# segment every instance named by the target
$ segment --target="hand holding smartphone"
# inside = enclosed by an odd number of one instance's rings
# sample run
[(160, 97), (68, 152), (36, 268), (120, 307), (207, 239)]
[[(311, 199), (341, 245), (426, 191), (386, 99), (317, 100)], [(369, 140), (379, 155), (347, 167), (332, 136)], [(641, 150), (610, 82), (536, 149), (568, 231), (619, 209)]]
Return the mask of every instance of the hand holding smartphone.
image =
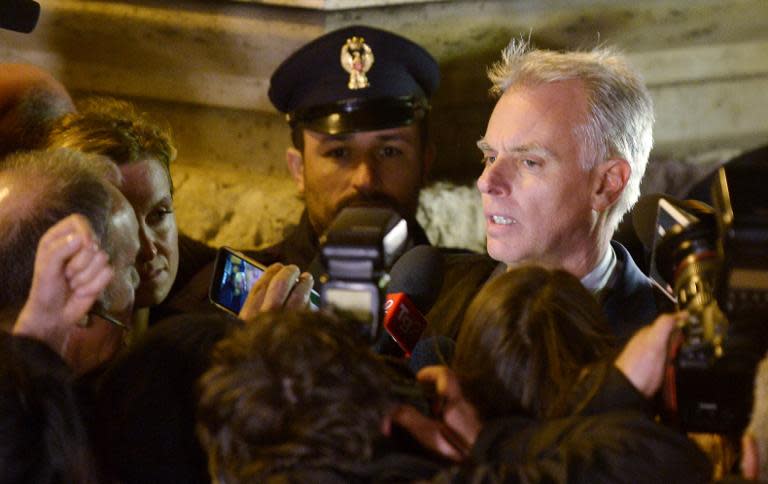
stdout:
[[(209, 290), (209, 299), (216, 306), (235, 315), (239, 315), (249, 293), (256, 282), (261, 278), (268, 268), (239, 252), (227, 247), (223, 247), (218, 250), (214, 271)], [(310, 293), (310, 306), (313, 310), (318, 308), (319, 300), (319, 294), (313, 289)]]

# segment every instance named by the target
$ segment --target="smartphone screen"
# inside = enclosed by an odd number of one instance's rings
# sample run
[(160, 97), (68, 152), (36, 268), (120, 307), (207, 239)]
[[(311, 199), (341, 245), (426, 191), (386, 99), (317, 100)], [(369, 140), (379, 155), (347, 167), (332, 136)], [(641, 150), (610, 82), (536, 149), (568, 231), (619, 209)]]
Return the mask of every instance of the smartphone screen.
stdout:
[[(244, 255), (227, 247), (221, 247), (218, 252), (213, 276), (209, 290), (209, 298), (216, 305), (234, 314), (238, 315), (252, 287), (264, 272), (266, 268), (261, 264), (250, 259)], [(320, 296), (315, 290), (311, 290), (310, 297), (310, 308), (314, 310), (318, 309), (320, 302)]]
[(264, 272), (263, 266), (230, 249), (224, 247), (219, 250), (216, 262), (216, 266), (209, 294), (211, 301), (215, 304), (237, 315), (242, 307), (252, 286)]

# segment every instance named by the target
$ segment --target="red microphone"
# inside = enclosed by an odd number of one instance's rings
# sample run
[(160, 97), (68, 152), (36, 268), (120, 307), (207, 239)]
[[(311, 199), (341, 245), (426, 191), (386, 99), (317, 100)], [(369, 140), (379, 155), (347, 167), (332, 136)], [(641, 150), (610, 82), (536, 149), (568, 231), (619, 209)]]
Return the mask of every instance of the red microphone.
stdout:
[(428, 324), (425, 317), (439, 295), (444, 273), (442, 253), (432, 246), (421, 245), (413, 248), (407, 252), (394, 264), (390, 273), (391, 278), (388, 288), (388, 293), (385, 300), (383, 325), (385, 330), (373, 348), (377, 353), (395, 357), (409, 356)]
[(386, 330), (404, 352), (406, 357), (410, 357), (413, 350), (419, 340), (427, 325), (427, 322), (421, 312), (407, 294), (403, 292), (387, 294), (384, 306), (384, 320), (383, 325)]

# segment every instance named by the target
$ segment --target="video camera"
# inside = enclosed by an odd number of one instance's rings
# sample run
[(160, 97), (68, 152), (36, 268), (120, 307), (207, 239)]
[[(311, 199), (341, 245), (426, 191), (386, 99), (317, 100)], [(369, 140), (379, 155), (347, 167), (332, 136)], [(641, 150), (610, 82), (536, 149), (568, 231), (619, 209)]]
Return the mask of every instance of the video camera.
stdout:
[(661, 199), (658, 206), (651, 264), (651, 278), (669, 290), (679, 310), (687, 310), (690, 316), (682, 328), (680, 338), (671, 345), (664, 390), (667, 419), (687, 431), (735, 434), (746, 428), (753, 398), (752, 393), (756, 365), (764, 356), (768, 347), (768, 219), (768, 200), (763, 183), (767, 174), (765, 165), (753, 163), (720, 168), (712, 185), (713, 208), (696, 202)]
[(320, 241), (321, 253), (325, 271), (320, 280), (322, 284), (320, 293), (321, 307), (331, 307), (347, 314), (360, 323), (363, 336), (373, 344), (382, 332), (383, 294), (389, 280), (388, 270), (406, 248), (408, 241), (407, 222), (389, 208), (361, 206), (345, 208), (341, 211)]

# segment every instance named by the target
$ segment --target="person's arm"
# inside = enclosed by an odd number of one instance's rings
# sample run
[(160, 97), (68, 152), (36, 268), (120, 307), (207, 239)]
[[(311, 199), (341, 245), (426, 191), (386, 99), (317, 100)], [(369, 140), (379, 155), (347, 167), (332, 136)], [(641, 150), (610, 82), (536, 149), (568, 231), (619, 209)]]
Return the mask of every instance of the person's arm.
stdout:
[(614, 364), (632, 384), (638, 390), (647, 398), (650, 398), (658, 392), (663, 381), (665, 364), (667, 360), (668, 346), (672, 333), (688, 316), (688, 312), (680, 312), (671, 314), (662, 314), (650, 325), (640, 329), (630, 340), (619, 355)]
[(610, 411), (635, 410), (653, 414), (654, 406), (652, 398), (658, 391), (662, 382), (667, 356), (667, 347), (671, 336), (680, 321), (687, 317), (686, 313), (662, 314), (651, 324), (639, 330), (628, 342), (615, 360), (601, 362), (590, 367), (570, 392), (568, 406), (570, 415), (593, 415)]

